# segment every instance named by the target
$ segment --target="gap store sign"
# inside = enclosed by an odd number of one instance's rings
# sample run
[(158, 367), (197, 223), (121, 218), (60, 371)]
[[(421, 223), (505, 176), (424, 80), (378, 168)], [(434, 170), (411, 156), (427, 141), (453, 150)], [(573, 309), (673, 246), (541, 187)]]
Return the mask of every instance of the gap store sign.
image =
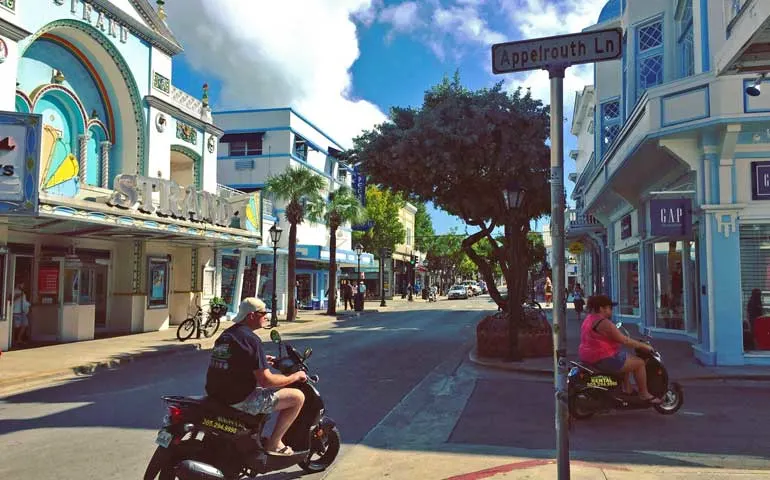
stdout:
[(676, 237), (690, 237), (692, 234), (692, 199), (657, 199), (651, 200), (649, 205), (650, 221), (650, 232), (653, 236)]

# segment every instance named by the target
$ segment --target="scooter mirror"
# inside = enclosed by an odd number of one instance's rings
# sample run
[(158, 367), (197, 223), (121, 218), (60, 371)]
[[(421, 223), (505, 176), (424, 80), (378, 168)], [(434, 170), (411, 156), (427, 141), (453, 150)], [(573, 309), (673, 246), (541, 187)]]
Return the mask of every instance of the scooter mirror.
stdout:
[(281, 341), (281, 337), (278, 331), (276, 330), (272, 330), (270, 334), (270, 336), (271, 340), (275, 343), (280, 343)]
[(304, 352), (303, 360), (307, 360), (312, 354), (312, 348), (308, 347)]
[(618, 329), (622, 328), (623, 324), (623, 323), (624, 322), (620, 321), (616, 323), (616, 326)]

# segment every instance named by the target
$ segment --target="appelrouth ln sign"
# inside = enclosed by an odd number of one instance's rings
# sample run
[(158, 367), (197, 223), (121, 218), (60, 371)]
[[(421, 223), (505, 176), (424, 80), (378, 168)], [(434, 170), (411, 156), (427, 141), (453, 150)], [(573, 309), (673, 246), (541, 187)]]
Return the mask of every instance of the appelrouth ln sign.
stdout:
[(492, 56), (493, 70), (495, 74), (542, 69), (547, 69), (554, 66), (567, 66), (616, 59), (621, 56), (622, 46), (622, 33), (620, 29), (608, 29), (581, 33), (497, 44), (492, 46)]

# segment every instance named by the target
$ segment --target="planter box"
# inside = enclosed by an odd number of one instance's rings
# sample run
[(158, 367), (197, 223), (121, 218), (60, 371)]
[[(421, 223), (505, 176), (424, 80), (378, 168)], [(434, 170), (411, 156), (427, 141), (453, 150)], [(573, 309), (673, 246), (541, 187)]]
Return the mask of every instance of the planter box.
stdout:
[[(540, 312), (532, 310), (526, 310), (524, 318), (519, 327), (519, 335), (518, 342), (519, 352), (523, 358), (549, 357), (553, 356), (553, 338), (551, 326)], [(489, 358), (505, 358), (510, 354), (509, 325), (507, 314), (502, 311), (481, 320), (477, 326), (476, 332), (477, 336), (477, 351), (479, 356)]]

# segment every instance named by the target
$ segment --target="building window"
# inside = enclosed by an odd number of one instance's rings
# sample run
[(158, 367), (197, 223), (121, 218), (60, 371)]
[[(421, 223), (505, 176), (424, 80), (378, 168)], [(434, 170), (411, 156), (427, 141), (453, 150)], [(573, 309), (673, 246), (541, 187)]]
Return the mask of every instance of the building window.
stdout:
[(601, 107), (601, 135), (600, 144), (602, 158), (617, 136), (620, 130), (621, 125), (620, 104), (619, 100), (614, 100), (603, 103)]
[(655, 326), (659, 328), (677, 330), (685, 330), (684, 276), (683, 263), (683, 242), (670, 241), (672, 242), (660, 242), (654, 244), (654, 274), (653, 278), (655, 297)]
[(744, 347), (745, 351), (758, 350), (770, 350), (770, 343), (766, 332), (770, 329), (770, 224), (756, 224), (752, 225), (741, 225), (740, 230), (740, 261), (741, 275), (742, 313), (734, 317), (744, 319)]
[(337, 180), (341, 183), (345, 183), (347, 179), (347, 170), (343, 168), (338, 168), (337, 176)]
[(307, 161), (308, 151), (308, 145), (306, 140), (298, 135), (295, 135), (295, 138), (293, 150), (293, 155), (299, 158), (304, 161)]
[(694, 41), (693, 30), (693, 15), (692, 0), (680, 0), (677, 12), (677, 49), (679, 74), (680, 78), (685, 78), (694, 74), (694, 49), (693, 45)]
[(406, 230), (406, 241), (405, 245), (408, 246), (412, 246), (412, 232), (411, 228), (407, 227)]
[(619, 299), (619, 309), (620, 315), (633, 316), (640, 316), (639, 283), (639, 251), (635, 250), (627, 253), (620, 253), (618, 257)]
[(148, 308), (168, 308), (169, 284), (169, 273), (170, 257), (148, 257), (147, 282), (147, 286)]
[(329, 155), (328, 154), (326, 158), (325, 169), (325, 173), (330, 176), (333, 176), (336, 162), (335, 158)]
[(255, 163), (253, 159), (249, 159), (251, 160), (239, 160), (235, 161), (235, 170), (250, 170), (254, 169), (255, 165)]
[(662, 20), (660, 19), (652, 23), (639, 27), (637, 31), (637, 54), (638, 56), (636, 64), (637, 71), (636, 86), (636, 99), (638, 100), (647, 89), (663, 83), (663, 65), (664, 61)]
[(252, 133), (232, 134), (227, 134), (222, 137), (221, 142), (229, 144), (229, 155), (236, 157), (253, 156), (262, 155), (263, 151), (263, 132), (250, 132)]

